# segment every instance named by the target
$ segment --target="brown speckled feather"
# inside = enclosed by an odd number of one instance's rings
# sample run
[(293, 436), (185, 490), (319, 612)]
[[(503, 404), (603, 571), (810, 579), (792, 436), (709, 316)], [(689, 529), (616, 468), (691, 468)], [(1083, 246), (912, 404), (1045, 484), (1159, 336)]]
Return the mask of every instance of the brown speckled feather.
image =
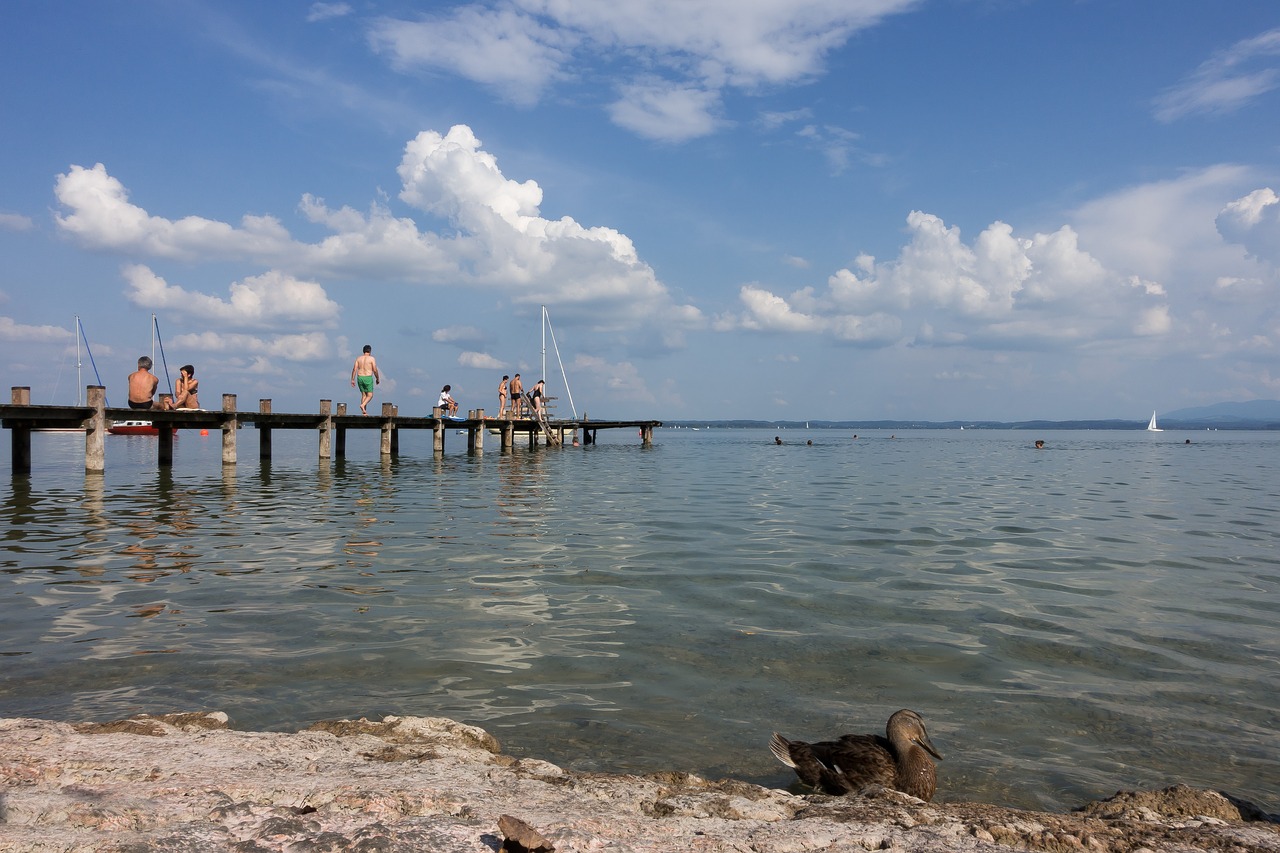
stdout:
[(794, 769), (802, 782), (826, 793), (837, 795), (854, 793), (872, 785), (883, 785), (927, 801), (934, 795), (937, 781), (936, 767), (930, 757), (941, 758), (930, 741), (922, 719), (916, 712), (904, 709), (895, 713), (886, 726), (886, 737), (875, 735), (844, 735), (837, 740), (812, 743), (788, 740), (775, 732), (770, 741), (770, 749), (778, 759)]

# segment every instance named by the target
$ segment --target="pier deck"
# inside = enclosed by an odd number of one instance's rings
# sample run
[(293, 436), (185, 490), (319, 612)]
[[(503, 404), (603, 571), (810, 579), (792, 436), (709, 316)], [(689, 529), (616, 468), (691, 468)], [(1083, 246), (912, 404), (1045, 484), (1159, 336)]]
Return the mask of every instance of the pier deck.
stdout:
[(98, 473), (105, 469), (105, 437), (112, 423), (134, 420), (150, 421), (157, 429), (157, 459), (159, 466), (172, 466), (174, 430), (182, 429), (221, 430), (223, 465), (237, 464), (237, 430), (252, 423), (259, 436), (259, 459), (270, 460), (272, 435), (275, 430), (312, 430), (317, 433), (319, 459), (345, 458), (347, 430), (380, 430), (380, 454), (398, 455), (398, 433), (403, 429), (432, 430), (434, 453), (444, 453), (446, 434), (451, 430), (466, 432), (468, 453), (482, 453), (485, 433), (496, 433), (503, 451), (511, 450), (518, 434), (525, 437), (533, 448), (541, 434), (549, 445), (563, 443), (565, 436), (582, 434), (583, 444), (593, 444), (597, 430), (638, 429), (642, 444), (651, 445), (653, 429), (662, 423), (655, 420), (600, 421), (583, 418), (564, 419), (502, 418), (485, 417), (483, 409), (471, 411), (467, 418), (447, 417), (437, 407), (431, 416), (400, 416), (396, 406), (384, 402), (380, 414), (348, 415), (345, 404), (339, 404), (335, 413), (330, 400), (321, 400), (317, 413), (274, 413), (269, 399), (260, 399), (258, 411), (238, 411), (234, 394), (223, 394), (221, 410), (138, 410), (105, 407), (105, 387), (88, 386), (85, 406), (30, 405), (30, 388), (13, 387), (11, 404), (0, 406), (0, 426), (11, 431), (13, 475), (29, 474), (31, 466), (30, 432), (51, 429), (85, 430), (85, 471)]

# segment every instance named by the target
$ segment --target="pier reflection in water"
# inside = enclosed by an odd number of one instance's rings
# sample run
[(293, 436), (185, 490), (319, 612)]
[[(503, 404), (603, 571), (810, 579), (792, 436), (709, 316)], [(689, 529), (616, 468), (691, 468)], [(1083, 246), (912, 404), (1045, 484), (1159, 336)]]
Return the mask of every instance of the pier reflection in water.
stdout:
[(660, 431), (651, 449), (624, 437), (592, 447), (432, 455), (428, 436), (402, 436), (401, 457), (386, 458), (352, 438), (347, 459), (318, 464), (313, 441), (278, 435), (272, 465), (220, 466), (218, 440), (185, 433), (175, 444), (175, 467), (157, 471), (148, 438), (112, 438), (106, 474), (80, 474), (78, 437), (39, 436), (32, 477), (0, 481), (5, 536), (0, 587), (6, 630), (0, 638), (0, 713), (80, 720), (194, 709), (225, 709), (237, 727), (292, 730), (319, 719), (392, 713), (449, 716), (489, 728), (510, 751), (586, 770), (641, 772), (676, 769), (787, 786), (791, 775), (766, 750), (774, 728), (808, 740), (877, 729), (900, 706), (920, 710), (944, 756), (938, 796), (1062, 809), (1124, 788), (1190, 782), (1277, 804), (1280, 788), (1274, 695), (1280, 695), (1280, 564), (1279, 435), (1214, 432), (1186, 447), (1180, 434), (916, 432), (888, 436), (812, 430), (778, 448), (770, 431)]

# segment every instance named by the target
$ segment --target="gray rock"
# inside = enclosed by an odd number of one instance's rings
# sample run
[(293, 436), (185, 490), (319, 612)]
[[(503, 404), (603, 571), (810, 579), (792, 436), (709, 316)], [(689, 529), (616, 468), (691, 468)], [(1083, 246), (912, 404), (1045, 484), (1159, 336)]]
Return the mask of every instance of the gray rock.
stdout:
[(77, 725), (33, 719), (0, 719), (0, 851), (92, 850), (113, 853), (164, 851), (439, 851), (447, 853), (492, 853), (503, 848), (551, 851), (752, 851), (758, 853), (884, 850), (941, 851), (1190, 851), (1205, 850), (1280, 851), (1280, 821), (1255, 806), (1216, 792), (1178, 786), (1161, 791), (1125, 792), (1067, 815), (1036, 813), (976, 803), (926, 803), (889, 791), (866, 797), (799, 796), (730, 779), (711, 781), (680, 772), (638, 776), (571, 773), (546, 762), (505, 757), (495, 739), (482, 729), (444, 719), (403, 717), (322, 723), (295, 734), (233, 731), (224, 714), (186, 714)]

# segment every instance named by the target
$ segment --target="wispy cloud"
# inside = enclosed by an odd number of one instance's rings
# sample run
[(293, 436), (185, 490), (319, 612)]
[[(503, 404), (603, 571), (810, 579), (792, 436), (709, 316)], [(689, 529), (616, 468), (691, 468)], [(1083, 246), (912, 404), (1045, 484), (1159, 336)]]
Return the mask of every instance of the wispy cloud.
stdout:
[(312, 23), (346, 16), (352, 13), (352, 7), (344, 2), (317, 2), (312, 4), (306, 18), (307, 22)]
[(1280, 86), (1280, 27), (1240, 41), (1206, 61), (1183, 81), (1161, 94), (1154, 102), (1156, 118), (1165, 123), (1196, 114), (1219, 114), (1232, 112)]
[(797, 84), (822, 74), (825, 57), (859, 31), (918, 6), (920, 0), (699, 0), (649, 0), (643, 3), (558, 3), (547, 0), (509, 0), (500, 3), (466, 5), (443, 15), (379, 19), (370, 29), (370, 43), (400, 71), (428, 68), (455, 74), (490, 87), (507, 99), (526, 106), (537, 102), (557, 83), (576, 80), (589, 65), (593, 75), (608, 74), (621, 97), (606, 108), (614, 123), (647, 138), (676, 142), (712, 134), (725, 123), (717, 115), (726, 89), (750, 93), (769, 87)]
[(389, 57), (392, 67), (402, 71), (425, 67), (445, 70), (490, 87), (512, 102), (528, 106), (537, 102), (546, 88), (562, 76), (561, 67), (567, 63), (577, 36), (573, 33), (545, 25), (531, 15), (509, 8), (492, 9), (475, 5), (458, 8), (446, 15), (426, 16), (412, 21), (389, 18), (378, 19), (369, 29), (369, 41), (374, 50)]
[(28, 325), (19, 323), (7, 316), (0, 316), (0, 340), (27, 343), (41, 343), (66, 341), (72, 338), (72, 332), (61, 327), (45, 325), (39, 326)]
[(0, 229), (15, 231), (26, 231), (31, 229), (34, 224), (30, 218), (24, 215), (13, 213), (0, 212)]

